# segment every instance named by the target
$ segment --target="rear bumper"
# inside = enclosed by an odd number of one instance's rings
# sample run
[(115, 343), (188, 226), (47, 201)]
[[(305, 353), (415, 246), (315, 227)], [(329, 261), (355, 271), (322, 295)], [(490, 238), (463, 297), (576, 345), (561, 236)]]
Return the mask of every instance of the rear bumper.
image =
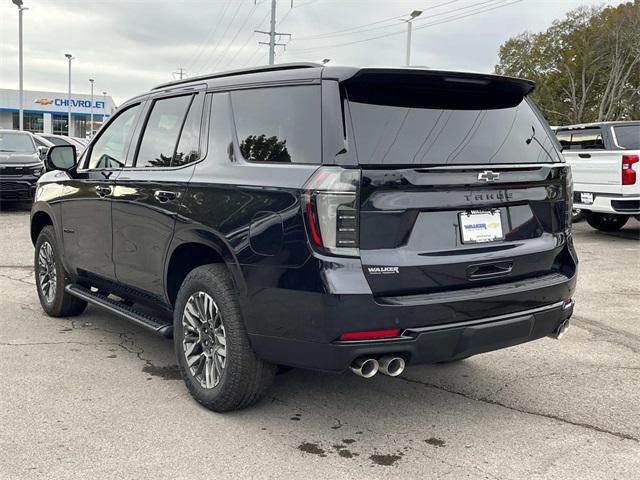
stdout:
[(34, 194), (38, 177), (21, 177), (19, 178), (7, 176), (0, 176), (0, 200), (5, 201), (29, 201), (33, 199)]
[(436, 363), (458, 359), (523, 343), (542, 338), (556, 332), (562, 324), (570, 318), (573, 312), (574, 303), (558, 302), (547, 306), (503, 316), (485, 318), (473, 321), (427, 327), (409, 328), (403, 331), (401, 337), (392, 339), (372, 341), (340, 341), (326, 344), (257, 335), (251, 335), (252, 344), (259, 355), (268, 360), (298, 367), (340, 372), (345, 370), (357, 358), (363, 356), (379, 356), (387, 354), (401, 355), (409, 364)]
[[(613, 196), (605, 194), (593, 193), (594, 199), (593, 204), (586, 204), (578, 201), (574, 201), (574, 207), (582, 210), (600, 213), (628, 215), (635, 215), (640, 214), (640, 195), (630, 196)], [(579, 192), (576, 192), (575, 200), (579, 200)]]

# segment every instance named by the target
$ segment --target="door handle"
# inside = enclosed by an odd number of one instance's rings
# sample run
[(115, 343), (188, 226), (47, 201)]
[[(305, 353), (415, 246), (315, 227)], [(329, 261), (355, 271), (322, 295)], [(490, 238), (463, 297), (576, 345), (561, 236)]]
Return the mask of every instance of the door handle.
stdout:
[(165, 203), (176, 199), (178, 195), (177, 194), (176, 192), (158, 190), (154, 192), (154, 197), (161, 203)]
[(95, 191), (96, 189), (96, 194), (101, 197), (103, 197), (108, 196), (112, 194), (112, 188), (109, 186), (96, 186)]
[(581, 158), (591, 158), (591, 155), (587, 153), (580, 153), (577, 155)]

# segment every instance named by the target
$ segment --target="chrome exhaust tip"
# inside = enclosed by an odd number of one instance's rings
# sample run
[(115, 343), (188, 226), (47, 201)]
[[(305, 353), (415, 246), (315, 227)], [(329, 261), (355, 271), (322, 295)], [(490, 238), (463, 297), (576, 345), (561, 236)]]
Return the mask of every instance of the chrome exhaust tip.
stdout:
[(553, 338), (559, 340), (565, 335), (568, 329), (570, 324), (568, 319), (567, 319), (553, 332), (548, 337)]
[(363, 357), (357, 359), (351, 364), (350, 368), (353, 373), (364, 378), (370, 378), (374, 376), (378, 373), (379, 368), (379, 364), (377, 360), (373, 358)]
[(399, 376), (403, 372), (405, 368), (405, 363), (404, 359), (400, 357), (390, 356), (384, 356), (379, 359), (379, 372), (386, 375), (393, 377)]

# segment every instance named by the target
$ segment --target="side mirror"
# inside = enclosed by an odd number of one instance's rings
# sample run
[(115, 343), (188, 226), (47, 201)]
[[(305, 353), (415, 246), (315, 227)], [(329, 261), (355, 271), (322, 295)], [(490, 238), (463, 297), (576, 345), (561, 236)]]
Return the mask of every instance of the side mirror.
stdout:
[(54, 145), (48, 149), (45, 161), (45, 166), (47, 171), (57, 170), (68, 171), (75, 167), (77, 161), (75, 145)]
[(48, 147), (44, 146), (38, 146), (37, 148), (38, 154), (40, 159), (44, 161), (46, 158), (48, 150)]

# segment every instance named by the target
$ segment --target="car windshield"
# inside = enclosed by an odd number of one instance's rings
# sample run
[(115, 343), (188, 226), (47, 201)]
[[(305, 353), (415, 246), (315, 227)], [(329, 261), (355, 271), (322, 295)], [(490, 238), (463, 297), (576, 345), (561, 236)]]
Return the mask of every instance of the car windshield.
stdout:
[(35, 146), (30, 136), (26, 133), (12, 132), (0, 132), (0, 152), (25, 153), (35, 153)]
[(632, 125), (623, 125), (614, 127), (615, 135), (619, 146), (624, 149), (628, 149), (633, 150), (640, 149), (640, 124), (636, 124)]

